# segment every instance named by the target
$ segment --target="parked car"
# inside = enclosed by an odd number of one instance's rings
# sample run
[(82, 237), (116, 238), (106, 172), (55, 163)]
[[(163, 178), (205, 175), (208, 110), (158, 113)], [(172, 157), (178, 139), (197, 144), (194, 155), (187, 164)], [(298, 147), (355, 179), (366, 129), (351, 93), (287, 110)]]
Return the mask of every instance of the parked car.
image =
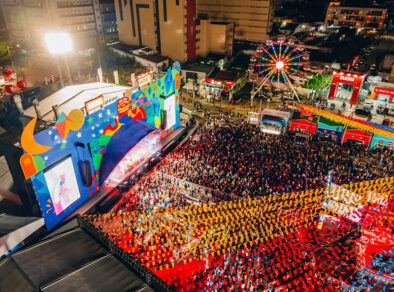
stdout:
[(380, 106), (379, 104), (376, 110), (376, 111), (378, 114), (382, 114), (384, 111), (386, 107), (384, 104), (380, 104)]
[(364, 108), (369, 109), (367, 110), (372, 110), (374, 106), (373, 100), (367, 99), (364, 104)]
[(371, 111), (369, 109), (365, 108), (356, 108), (355, 113), (357, 115), (366, 117), (370, 117), (371, 115)]
[(394, 115), (394, 105), (393, 103), (389, 103), (389, 105), (388, 103), (383, 112), (383, 113), (389, 115)]

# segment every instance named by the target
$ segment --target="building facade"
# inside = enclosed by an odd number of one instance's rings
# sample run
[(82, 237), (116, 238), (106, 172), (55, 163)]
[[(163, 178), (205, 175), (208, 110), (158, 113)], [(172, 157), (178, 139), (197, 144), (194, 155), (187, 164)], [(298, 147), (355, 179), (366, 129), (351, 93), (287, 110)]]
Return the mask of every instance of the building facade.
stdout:
[(348, 7), (341, 6), (340, 2), (331, 2), (327, 10), (325, 21), (325, 25), (328, 27), (343, 27), (362, 28), (374, 30), (383, 30), (385, 21), (387, 14), (387, 9), (381, 8)]
[[(109, 1), (95, 0), (80, 0), (76, 1), (64, 0), (5, 0), (1, 2), (5, 17), (5, 23), (9, 32), (10, 40), (15, 43), (38, 47), (43, 46), (43, 37), (46, 32), (56, 30), (69, 32), (77, 49), (91, 47), (95, 45), (97, 41), (104, 42), (106, 39), (105, 34), (110, 22), (112, 26), (116, 23), (113, 15), (110, 21), (110, 6)], [(116, 28), (111, 28), (111, 33), (116, 33)], [(109, 12), (102, 15), (102, 11)]]
[(224, 54), (228, 57), (232, 55), (233, 51), (234, 25), (233, 23), (219, 22), (215, 22), (207, 20), (197, 20), (196, 33), (196, 47), (198, 56), (205, 56), (209, 53), (215, 53)]
[(208, 20), (200, 20), (196, 18), (197, 14), (197, 0), (115, 0), (115, 4), (119, 37), (120, 42), (127, 44), (140, 47), (145, 46), (151, 48), (154, 52), (182, 62), (193, 61), (199, 56), (205, 56), (210, 52), (220, 53), (228, 55), (232, 55), (233, 39), (233, 23), (215, 22)]
[(99, 5), (102, 24), (102, 34), (105, 42), (106, 41), (117, 40), (118, 38), (118, 33), (116, 21), (116, 14), (115, 9), (114, 0), (99, 0)]
[(238, 0), (199, 0), (197, 8), (198, 17), (202, 19), (209, 19), (213, 21), (234, 23), (234, 27), (235, 31), (234, 38), (239, 40), (254, 41), (259, 42), (268, 38), (268, 35), (272, 28), (274, 13), (274, 5), (277, 0), (259, 0), (261, 1), (245, 0), (240, 1)]

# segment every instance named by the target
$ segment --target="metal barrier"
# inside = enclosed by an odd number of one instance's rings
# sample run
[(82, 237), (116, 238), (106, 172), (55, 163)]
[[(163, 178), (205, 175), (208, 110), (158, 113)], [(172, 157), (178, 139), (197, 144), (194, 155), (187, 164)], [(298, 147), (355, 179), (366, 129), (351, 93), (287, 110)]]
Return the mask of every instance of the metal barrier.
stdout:
[(109, 238), (109, 236), (98, 229), (86, 218), (82, 216), (78, 215), (77, 219), (80, 227), (94, 238), (100, 243), (113, 255), (118, 259), (155, 291), (163, 292), (172, 291), (172, 290), (165, 282), (144, 266), (127, 253), (114, 242)]

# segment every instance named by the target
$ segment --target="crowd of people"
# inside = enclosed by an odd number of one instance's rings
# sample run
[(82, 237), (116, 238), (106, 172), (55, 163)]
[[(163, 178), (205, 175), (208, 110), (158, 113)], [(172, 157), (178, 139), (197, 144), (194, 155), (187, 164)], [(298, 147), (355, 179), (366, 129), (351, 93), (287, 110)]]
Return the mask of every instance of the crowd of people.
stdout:
[[(342, 145), (312, 135), (306, 147), (295, 143), (295, 136), (292, 132), (279, 136), (261, 133), (258, 127), (248, 124), (245, 117), (221, 114), (215, 117), (206, 114), (207, 123), (183, 144), (167, 156), (148, 174), (140, 180), (123, 196), (119, 210), (125, 214), (121, 220), (114, 219), (98, 226), (113, 236), (120, 246), (176, 290), (206, 291), (248, 291), (283, 286), (287, 289), (315, 291), (339, 291), (343, 279), (347, 279), (346, 285), (352, 285), (355, 267), (353, 245), (354, 237), (349, 241), (350, 228), (341, 229), (340, 242), (333, 245), (336, 259), (332, 259), (332, 252), (311, 255), (323, 242), (315, 243), (316, 236), (328, 237), (318, 232), (307, 242), (299, 242), (308, 235), (288, 232), (288, 221), (306, 217), (312, 222), (308, 226), (315, 232), (314, 222), (321, 208), (322, 192), (329, 182), (340, 185), (366, 181), (393, 174), (393, 158), (392, 151), (385, 149), (368, 150), (362, 145), (346, 143)], [(297, 200), (293, 205), (298, 211), (290, 212), (289, 205), (282, 209), (282, 204), (273, 212), (271, 200), (295, 194), (317, 196), (318, 190), (320, 198), (315, 203), (315, 212), (309, 216), (301, 215), (301, 209), (311, 211)], [(238, 212), (221, 210), (208, 214), (225, 203), (250, 202), (251, 199), (270, 202), (260, 211), (246, 209), (240, 205)], [(275, 227), (275, 220), (263, 228), (259, 220), (270, 212), (283, 219), (284, 229)], [(341, 281), (334, 280), (324, 273), (331, 273), (331, 266), (341, 267)], [(114, 236), (109, 230), (119, 228), (121, 222), (124, 234)], [(245, 214), (260, 214), (252, 220), (242, 219)], [(340, 256), (341, 252), (352, 255), (352, 259), (343, 260)], [(288, 250), (290, 243), (302, 252), (294, 255), (294, 250)], [(316, 264), (321, 265), (325, 269), (317, 269)], [(95, 218), (97, 224), (104, 218)], [(219, 201), (229, 201), (216, 204), (211, 203)], [(286, 244), (278, 243), (282, 238)], [(335, 208), (344, 208), (338, 204)]]
[[(180, 149), (168, 155), (160, 166), (161, 170), (169, 174), (231, 195), (242, 196), (257, 196), (318, 188), (326, 185), (329, 171), (331, 171), (331, 181), (336, 184), (343, 184), (372, 179), (377, 176), (372, 170), (370, 165), (365, 169), (354, 163), (362, 158), (371, 154), (362, 145), (354, 144), (347, 144), (341, 145), (328, 141), (324, 141), (317, 136), (312, 136), (308, 147), (302, 147), (294, 144), (294, 136), (291, 132), (281, 136), (261, 133), (257, 127), (249, 124), (241, 118), (233, 119), (223, 117), (212, 120), (213, 126), (199, 131), (199, 139), (190, 141)], [(385, 166), (385, 175), (392, 171), (393, 156), (387, 151), (380, 155), (379, 163)]]

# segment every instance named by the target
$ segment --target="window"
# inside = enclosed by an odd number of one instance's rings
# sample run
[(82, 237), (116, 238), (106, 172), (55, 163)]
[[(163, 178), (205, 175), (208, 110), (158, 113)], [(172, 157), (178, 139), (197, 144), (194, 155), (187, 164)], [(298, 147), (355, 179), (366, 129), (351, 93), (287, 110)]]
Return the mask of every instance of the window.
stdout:
[(120, 20), (123, 21), (123, 13), (122, 6), (122, 2), (123, 1), (119, 0), (118, 5), (119, 3), (119, 8)]

